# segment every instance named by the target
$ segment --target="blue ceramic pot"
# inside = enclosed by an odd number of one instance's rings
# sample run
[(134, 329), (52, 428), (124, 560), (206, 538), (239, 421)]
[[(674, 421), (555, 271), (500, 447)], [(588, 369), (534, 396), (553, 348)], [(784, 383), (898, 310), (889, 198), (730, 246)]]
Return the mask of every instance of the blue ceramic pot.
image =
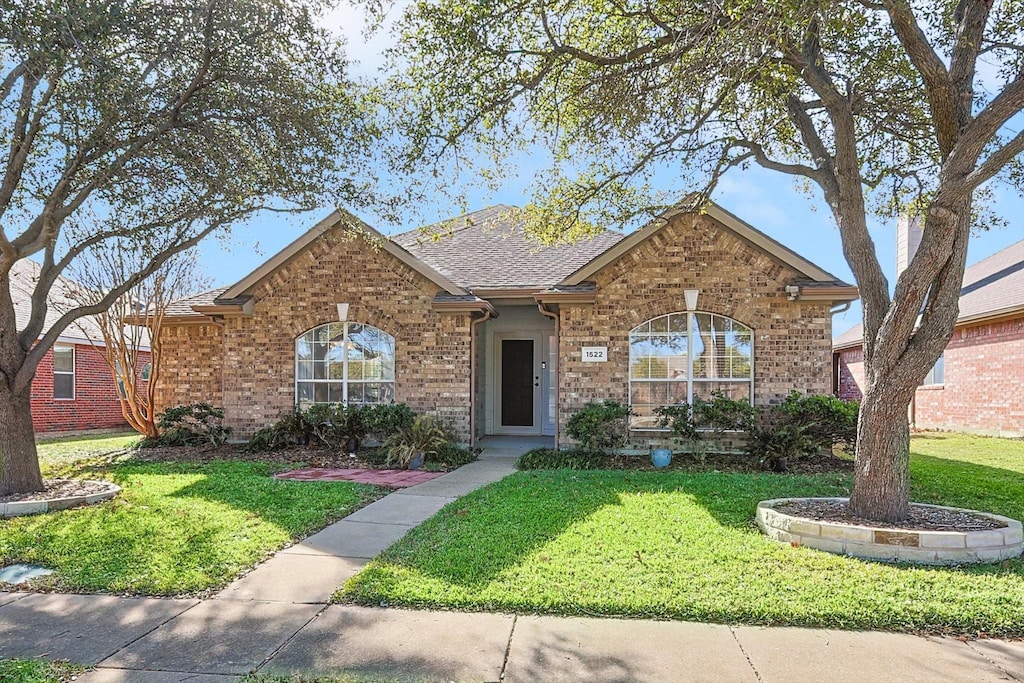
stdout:
[(408, 465), (408, 469), (413, 470), (419, 469), (423, 465), (424, 459), (423, 454), (418, 454), (410, 460)]
[(658, 448), (656, 449), (652, 449), (651, 454), (651, 460), (653, 465), (657, 468), (665, 468), (671, 463), (672, 455), (672, 451), (667, 448)]

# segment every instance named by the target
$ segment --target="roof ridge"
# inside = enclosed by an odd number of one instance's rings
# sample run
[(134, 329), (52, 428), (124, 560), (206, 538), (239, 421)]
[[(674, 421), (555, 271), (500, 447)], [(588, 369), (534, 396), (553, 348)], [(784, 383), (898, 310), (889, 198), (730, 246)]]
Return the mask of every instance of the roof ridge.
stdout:
[(472, 227), (477, 223), (467, 219), (475, 215), (490, 212), (495, 209), (509, 210), (512, 209), (518, 210), (522, 207), (502, 203), (498, 203), (451, 217), (423, 225), (389, 236), (392, 241), (396, 241), (401, 238), (416, 234), (420, 234), (425, 230), (437, 226), (443, 226), (454, 223), (458, 221), (466, 221), (462, 224), (447, 229), (450, 235)]

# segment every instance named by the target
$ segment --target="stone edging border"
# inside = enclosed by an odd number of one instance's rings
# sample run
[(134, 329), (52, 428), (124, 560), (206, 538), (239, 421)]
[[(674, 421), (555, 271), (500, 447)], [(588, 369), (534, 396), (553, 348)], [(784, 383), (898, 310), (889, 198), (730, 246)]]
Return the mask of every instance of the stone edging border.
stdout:
[(92, 483), (104, 484), (107, 488), (103, 491), (86, 495), (73, 496), (44, 500), (36, 500), (14, 501), (0, 504), (0, 518), (4, 518), (55, 511), (86, 504), (92, 504), (112, 498), (121, 491), (121, 487), (113, 483), (91, 480), (83, 480)]
[(996, 562), (1020, 556), (1024, 550), (1024, 538), (1020, 521), (994, 514), (935, 505), (914, 504), (926, 507), (966, 512), (990, 518), (1006, 524), (1005, 528), (964, 532), (890, 529), (815, 520), (786, 514), (774, 509), (778, 504), (808, 500), (846, 502), (848, 498), (785, 498), (758, 502), (756, 522), (764, 533), (775, 540), (792, 545), (801, 545), (836, 554), (842, 554), (862, 559), (935, 565), (952, 565)]

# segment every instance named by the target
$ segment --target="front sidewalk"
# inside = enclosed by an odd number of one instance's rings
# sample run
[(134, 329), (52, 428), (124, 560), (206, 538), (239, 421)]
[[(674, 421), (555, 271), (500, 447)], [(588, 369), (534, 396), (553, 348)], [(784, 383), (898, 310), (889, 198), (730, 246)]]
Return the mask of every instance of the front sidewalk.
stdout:
[(344, 672), (384, 680), (507, 681), (847, 681), (851, 682), (916, 681), (1024, 681), (1024, 643), (926, 638), (900, 634), (718, 625), (681, 622), (401, 610), (327, 604), (333, 592), (375, 555), (452, 500), (514, 471), (513, 452), (489, 448), (481, 459), (440, 478), (389, 495), (274, 556), (209, 600), (124, 598), (109, 596), (0, 593), (0, 657), (64, 659), (98, 668), (78, 678), (78, 683), (228, 683), (253, 670), (275, 674)]

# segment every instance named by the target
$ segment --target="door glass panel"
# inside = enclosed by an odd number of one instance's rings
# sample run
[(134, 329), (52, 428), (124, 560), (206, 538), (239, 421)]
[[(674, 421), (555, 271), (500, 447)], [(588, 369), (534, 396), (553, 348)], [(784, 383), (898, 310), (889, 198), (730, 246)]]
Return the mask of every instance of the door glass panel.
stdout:
[(531, 427), (534, 423), (534, 340), (507, 339), (501, 341), (501, 425), (506, 426), (518, 426)]

